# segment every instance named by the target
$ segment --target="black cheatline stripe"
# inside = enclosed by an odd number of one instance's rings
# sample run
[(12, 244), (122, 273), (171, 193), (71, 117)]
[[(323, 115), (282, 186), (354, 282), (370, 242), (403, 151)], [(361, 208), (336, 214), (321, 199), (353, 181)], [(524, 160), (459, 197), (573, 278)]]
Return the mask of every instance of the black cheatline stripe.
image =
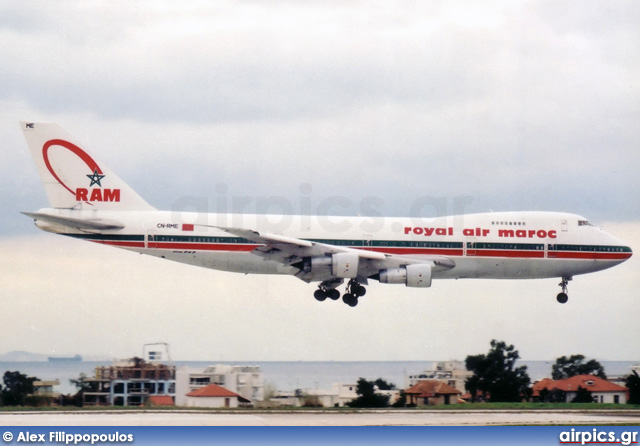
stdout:
[(111, 234), (64, 234), (64, 235), (79, 239), (88, 240), (114, 241), (144, 241), (144, 235), (133, 235)]
[(512, 243), (492, 243), (476, 242), (472, 248), (479, 249), (502, 250), (531, 250), (540, 251), (544, 250), (544, 244), (534, 244)]
[(243, 238), (237, 237), (215, 237), (193, 236), (164, 235), (163, 235), (154, 235), (150, 236), (150, 240), (157, 242), (171, 242), (194, 243), (213, 243), (236, 244), (255, 244), (255, 243)]
[(611, 253), (619, 252), (632, 252), (630, 248), (626, 246), (597, 245), (578, 245), (558, 244), (553, 245), (549, 245), (549, 250), (553, 251), (590, 252), (613, 252)]

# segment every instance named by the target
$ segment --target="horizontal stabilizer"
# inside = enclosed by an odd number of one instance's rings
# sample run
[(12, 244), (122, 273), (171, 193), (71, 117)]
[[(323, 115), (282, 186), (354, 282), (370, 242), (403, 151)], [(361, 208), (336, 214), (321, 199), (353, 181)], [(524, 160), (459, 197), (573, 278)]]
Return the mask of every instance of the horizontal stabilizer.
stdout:
[(124, 225), (114, 221), (102, 219), (78, 219), (74, 218), (50, 215), (50, 214), (41, 213), (21, 212), (25, 215), (32, 218), (37, 221), (42, 221), (67, 227), (80, 230), (112, 230), (124, 228)]

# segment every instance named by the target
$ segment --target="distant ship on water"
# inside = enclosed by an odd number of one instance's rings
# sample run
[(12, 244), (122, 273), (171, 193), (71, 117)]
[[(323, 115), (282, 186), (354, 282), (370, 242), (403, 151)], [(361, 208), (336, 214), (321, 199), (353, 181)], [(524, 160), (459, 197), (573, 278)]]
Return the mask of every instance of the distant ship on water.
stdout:
[(49, 362), (78, 362), (82, 361), (82, 356), (81, 356), (77, 354), (77, 355), (71, 357), (55, 356), (49, 356), (48, 359)]

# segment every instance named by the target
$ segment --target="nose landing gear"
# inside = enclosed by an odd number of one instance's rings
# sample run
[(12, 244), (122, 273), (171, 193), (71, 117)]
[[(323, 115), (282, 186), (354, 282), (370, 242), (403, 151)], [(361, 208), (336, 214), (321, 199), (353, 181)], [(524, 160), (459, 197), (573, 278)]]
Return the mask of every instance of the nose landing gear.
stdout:
[(573, 277), (562, 277), (562, 282), (558, 285), (561, 286), (562, 290), (557, 296), (557, 301), (562, 304), (566, 303), (568, 300), (568, 282), (573, 279), (571, 278)]

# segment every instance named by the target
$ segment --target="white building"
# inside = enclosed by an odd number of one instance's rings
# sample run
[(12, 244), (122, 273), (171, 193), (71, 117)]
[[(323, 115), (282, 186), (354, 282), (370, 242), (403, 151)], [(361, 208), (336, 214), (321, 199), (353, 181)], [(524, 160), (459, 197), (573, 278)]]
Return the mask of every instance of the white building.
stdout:
[(208, 367), (203, 371), (192, 370), (185, 366), (179, 368), (176, 372), (176, 385), (175, 400), (177, 406), (187, 406), (187, 394), (196, 390), (207, 386), (211, 384), (216, 384), (251, 401), (262, 401), (264, 398), (264, 384), (263, 375), (259, 366), (221, 365), (214, 365)]
[[(306, 407), (304, 406), (319, 407), (344, 407), (353, 400), (359, 397), (357, 393), (357, 384), (343, 384), (333, 383), (330, 390), (320, 389), (302, 389), (295, 392), (287, 392), (279, 391), (272, 397), (270, 402), (277, 406)], [(400, 390), (380, 390), (376, 387), (374, 393), (388, 396), (391, 405), (399, 398)]]
[(565, 401), (570, 402), (577, 396), (579, 387), (590, 392), (594, 403), (626, 404), (627, 400), (627, 388), (613, 383), (609, 381), (593, 375), (577, 375), (572, 377), (560, 380), (553, 380), (546, 378), (535, 383), (532, 389), (534, 398), (540, 398), (540, 394), (543, 390), (550, 391), (559, 390), (565, 393)]
[(418, 374), (408, 376), (408, 383), (407, 387), (411, 387), (424, 380), (436, 379), (444, 382), (458, 390), (462, 393), (466, 393), (465, 382), (469, 377), (473, 376), (473, 372), (467, 370), (462, 361), (439, 361), (433, 363), (432, 370), (426, 370)]
[(315, 398), (322, 407), (344, 407), (349, 402), (358, 397), (356, 392), (357, 386), (356, 384), (341, 384), (333, 383), (331, 390), (311, 389), (303, 391), (304, 396)]

